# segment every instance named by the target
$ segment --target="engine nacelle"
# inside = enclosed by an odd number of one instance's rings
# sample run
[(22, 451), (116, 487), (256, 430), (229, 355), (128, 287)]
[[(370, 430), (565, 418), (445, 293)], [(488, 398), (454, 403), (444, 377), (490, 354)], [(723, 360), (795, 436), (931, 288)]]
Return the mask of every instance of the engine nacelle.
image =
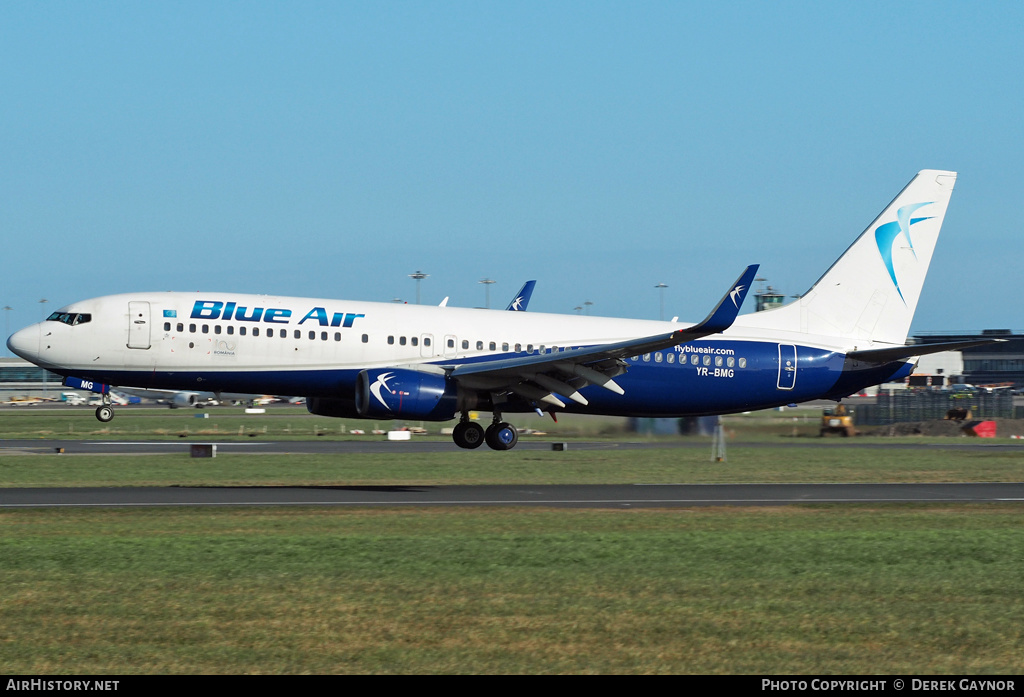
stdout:
[(458, 410), (458, 391), (454, 382), (445, 376), (403, 369), (384, 368), (363, 370), (357, 377), (355, 400), (358, 413), (362, 418), (395, 419), (399, 418), (432, 421), (446, 421), (452, 419)]
[(170, 402), (170, 407), (173, 408), (195, 406), (197, 401), (197, 395), (194, 393), (179, 392), (174, 394)]
[(306, 399), (307, 412), (317, 415), (338, 418), (362, 418), (356, 409), (356, 405), (353, 397), (328, 398), (310, 397)]

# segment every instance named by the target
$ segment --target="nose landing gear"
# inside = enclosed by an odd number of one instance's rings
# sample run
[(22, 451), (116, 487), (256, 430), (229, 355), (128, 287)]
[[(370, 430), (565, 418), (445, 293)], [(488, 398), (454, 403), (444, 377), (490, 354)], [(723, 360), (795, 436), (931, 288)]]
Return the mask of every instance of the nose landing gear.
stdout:
[(105, 423), (110, 422), (114, 417), (114, 412), (111, 403), (111, 399), (109, 393), (104, 393), (102, 396), (102, 405), (98, 407), (95, 412), (95, 415), (98, 421)]

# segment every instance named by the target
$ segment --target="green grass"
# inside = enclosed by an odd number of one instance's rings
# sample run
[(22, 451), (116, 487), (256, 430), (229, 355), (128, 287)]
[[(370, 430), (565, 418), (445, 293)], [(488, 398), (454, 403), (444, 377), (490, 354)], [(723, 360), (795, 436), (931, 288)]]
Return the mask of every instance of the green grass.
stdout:
[(507, 452), (459, 451), (403, 455), (402, 443), (396, 443), (393, 454), (345, 452), (340, 445), (338, 454), (220, 454), (214, 459), (193, 459), (180, 448), (175, 454), (146, 456), (130, 455), (32, 455), (0, 456), (0, 487), (109, 486), (288, 486), (494, 484), (882, 482), (1020, 481), (1024, 473), (1024, 456), (1015, 450), (990, 449), (968, 450), (845, 448), (837, 444), (795, 448), (749, 447), (729, 449), (727, 462), (712, 462), (710, 446), (634, 449), (569, 450), (564, 452), (517, 450)]
[[(247, 439), (251, 438), (302, 439), (313, 437), (346, 440), (362, 440), (368, 437), (351, 435), (354, 428), (366, 431), (395, 428), (400, 422), (381, 420), (338, 419), (311, 415), (301, 406), (272, 406), (263, 414), (245, 414), (242, 407), (221, 406), (202, 410), (134, 407), (115, 408), (116, 418), (107, 424), (96, 421), (91, 407), (59, 409), (40, 407), (6, 408), (0, 411), (0, 438), (38, 438), (115, 439), (122, 438), (173, 439), (211, 436), (220, 439)], [(607, 417), (561, 416), (557, 424), (548, 417), (538, 417), (533, 414), (516, 414), (514, 420), (520, 429), (536, 429), (570, 438), (585, 437), (620, 436), (624, 434), (625, 419)], [(453, 427), (456, 422), (438, 423), (411, 421), (404, 425), (425, 427), (431, 434), (428, 438), (441, 438), (440, 429)], [(489, 418), (489, 414), (480, 414), (481, 419)], [(448, 442), (451, 436), (442, 436)]]
[[(0, 511), (0, 672), (23, 675), (316, 673), (527, 673), (936, 674), (1019, 674), (1024, 667), (1024, 505), (1007, 504), (841, 505), (612, 511), (499, 508), (476, 509), (198, 508), (18, 510)], [(816, 424), (813, 418), (758, 414), (729, 420), (733, 442), (761, 442), (762, 446), (729, 446), (727, 463), (711, 462), (710, 438), (666, 439), (673, 447), (628, 450), (610, 440), (609, 422), (578, 427), (567, 418), (557, 439), (609, 439), (599, 450), (450, 451), (402, 456), (402, 442), (385, 455), (350, 453), (340, 441), (335, 455), (220, 455), (214, 459), (192, 459), (184, 452), (193, 432), (167, 455), (1, 455), (0, 486), (243, 485), (307, 485), (505, 483), (880, 481), (1021, 481), (1021, 449), (849, 448), (849, 442), (804, 437)], [(54, 430), (98, 429), (90, 414), (39, 413), (11, 418), (0, 416), (0, 438), (51, 438)], [(117, 417), (123, 433), (92, 436), (177, 438), (172, 430), (208, 422), (188, 412), (124, 412)], [(221, 429), (267, 425), (266, 437), (281, 441), (318, 422), (316, 417), (282, 413), (261, 417), (228, 416)], [(855, 441), (906, 446), (919, 438)]]
[(782, 509), (699, 509), (668, 511), (429, 510), (425, 511), (311, 509), (22, 511), (0, 515), (0, 670), (12, 674), (163, 673), (470, 673), (1019, 674), (1024, 667), (1024, 577), (1024, 528), (1020, 506), (801, 506)]

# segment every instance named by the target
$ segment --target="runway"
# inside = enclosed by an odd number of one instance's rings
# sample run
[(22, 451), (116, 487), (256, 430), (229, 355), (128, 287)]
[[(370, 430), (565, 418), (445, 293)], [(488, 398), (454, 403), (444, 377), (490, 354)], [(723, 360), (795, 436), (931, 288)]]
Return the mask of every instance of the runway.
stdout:
[[(540, 506), (570, 508), (639, 508), (707, 506), (774, 506), (796, 504), (983, 502), (1024, 502), (1024, 483), (862, 484), (704, 484), (666, 483), (662, 484), (572, 485), (389, 486), (110, 487), (0, 488), (0, 508), (238, 506), (422, 507), (427, 506)], [(461, 452), (449, 441), (421, 440), (398, 442), (368, 439), (351, 441), (313, 440), (279, 441), (216, 441), (218, 454), (246, 453), (259, 455), (385, 453), (397, 455), (443, 451), (457, 455)], [(52, 454), (59, 451), (69, 456), (95, 454), (153, 455), (187, 451), (198, 440), (126, 441), (24, 439), (0, 441), (0, 455)], [(977, 449), (1024, 449), (1020, 444), (997, 444), (975, 441), (938, 444), (877, 444), (833, 441), (832, 446), (848, 448)], [(707, 442), (591, 442), (567, 443), (572, 451), (623, 450), (673, 447), (706, 449)], [(779, 447), (799, 449), (821, 446), (820, 441), (795, 441), (784, 443), (750, 443), (749, 447)], [(521, 441), (518, 449), (552, 450), (551, 441)], [(744, 447), (743, 443), (731, 443), (729, 447)]]
[[(0, 439), (0, 455), (51, 454), (60, 451), (66, 454), (128, 454), (137, 455), (188, 452), (192, 444), (215, 444), (219, 453), (272, 454), (334, 454), (369, 453), (395, 454), (461, 452), (450, 440), (424, 440), (415, 438), (409, 441), (387, 441), (379, 437), (368, 437), (362, 440), (284, 440), (214, 441), (195, 438), (171, 440), (6, 439)], [(827, 442), (830, 447), (862, 449), (957, 450), (1003, 450), (1024, 452), (1024, 441), (988, 442), (984, 439), (960, 439), (946, 443), (866, 443), (851, 439), (834, 439)], [(630, 450), (658, 448), (709, 449), (709, 442), (703, 440), (573, 441), (565, 444), (565, 448), (572, 451), (607, 450)], [(820, 448), (825, 444), (821, 439), (794, 439), (786, 441), (758, 442), (729, 441), (729, 448)], [(530, 440), (522, 438), (515, 450), (550, 451), (553, 446), (552, 440)]]
[(703, 506), (773, 506), (797, 504), (851, 504), (969, 502), (1024, 502), (1024, 483), (951, 483), (947, 484), (769, 484), (703, 485), (681, 484), (638, 485), (554, 485), (536, 486), (508, 485), (464, 486), (194, 487), (97, 487), (38, 489), (22, 488), (0, 489), (0, 508), (246, 506), (424, 507), (429, 506), (536, 506), (566, 508), (669, 508)]

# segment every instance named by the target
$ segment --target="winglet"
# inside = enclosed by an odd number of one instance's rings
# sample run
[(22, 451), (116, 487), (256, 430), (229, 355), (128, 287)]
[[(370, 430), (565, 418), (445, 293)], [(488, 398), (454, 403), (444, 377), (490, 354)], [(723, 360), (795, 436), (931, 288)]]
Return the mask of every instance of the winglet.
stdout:
[(506, 311), (526, 311), (529, 302), (536, 282), (535, 280), (528, 280), (506, 308)]
[(722, 298), (712, 312), (700, 323), (683, 331), (690, 332), (699, 332), (704, 335), (718, 333), (724, 331), (730, 327), (737, 317), (740, 308), (754, 280), (759, 265), (755, 264), (747, 267), (731, 288)]

